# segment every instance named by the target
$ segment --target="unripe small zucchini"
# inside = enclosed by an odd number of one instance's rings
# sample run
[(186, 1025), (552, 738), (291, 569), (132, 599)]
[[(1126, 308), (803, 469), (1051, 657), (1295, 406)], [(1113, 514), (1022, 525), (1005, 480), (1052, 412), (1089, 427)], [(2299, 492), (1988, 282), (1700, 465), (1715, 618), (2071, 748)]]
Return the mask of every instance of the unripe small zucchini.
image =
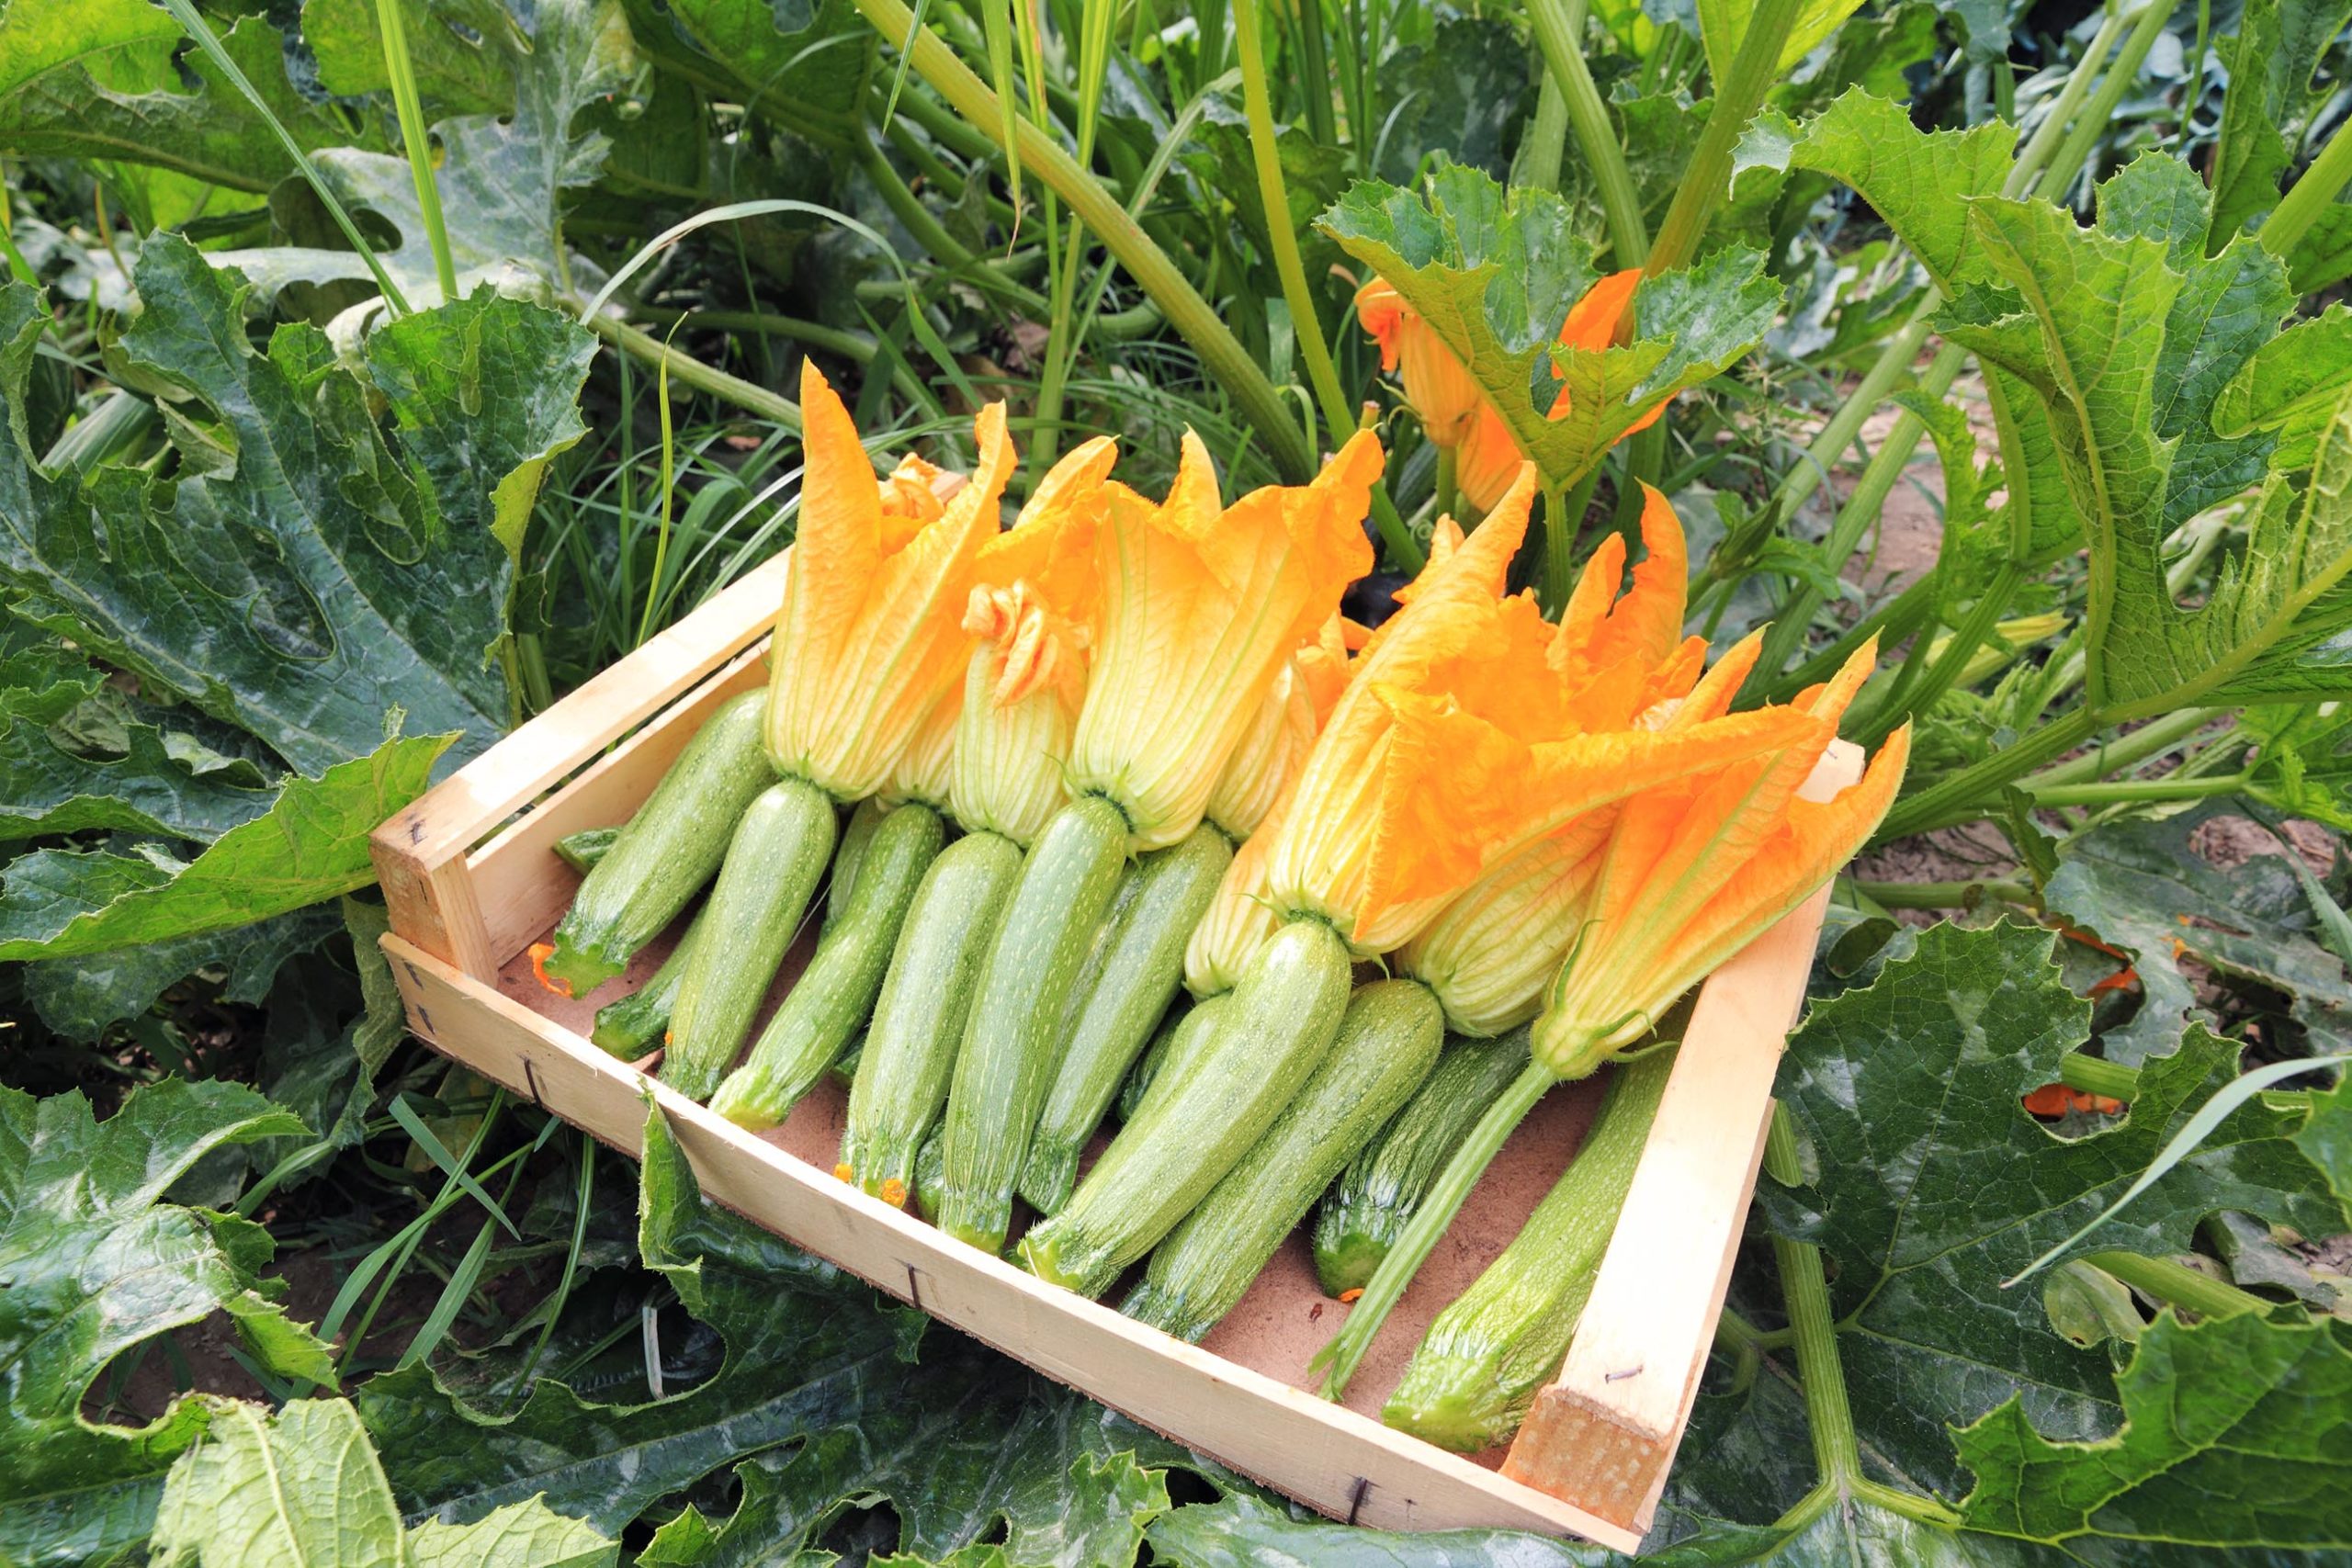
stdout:
[(1204, 1054), (1205, 1048), (1216, 1037), (1216, 1021), (1229, 1003), (1234, 992), (1228, 991), (1195, 1000), (1170, 1032), (1154, 1043), (1159, 1061), (1141, 1065), (1149, 1068), (1140, 1084), (1130, 1083), (1133, 1089), (1132, 1109), (1123, 1100), (1122, 1122), (1129, 1124), (1150, 1115), (1158, 1103), (1170, 1097)]
[(749, 1058), (725, 1079), (711, 1101), (711, 1110), (754, 1132), (779, 1125), (867, 1021), (907, 909), (944, 840), (944, 823), (935, 809), (911, 802), (889, 813), (870, 834), (855, 872), (853, 890), (839, 918), (827, 925), (814, 954), (754, 1043)]
[(1340, 1168), (1368, 1142), (1427, 1077), (1443, 1041), (1443, 1013), (1430, 990), (1416, 980), (1386, 980), (1358, 989), (1327, 1055), (1270, 1129), (1152, 1253), (1144, 1279), (1123, 1304), (1125, 1314), (1189, 1341), (1198, 1341), (1237, 1302)]
[(636, 1060), (657, 1047), (669, 1028), (677, 998), (705, 921), (700, 910), (655, 974), (636, 991), (597, 1010), (591, 1033), (592, 1043), (622, 1060)]
[(610, 851), (622, 829), (616, 826), (582, 829), (559, 839), (553, 847), (558, 856), (583, 876), (594, 869)]
[(707, 1098), (732, 1063), (793, 940), (834, 847), (837, 817), (831, 797), (811, 783), (792, 777), (770, 785), (743, 813), (702, 918), (707, 930), (688, 965), (673, 1011), (662, 1079), (696, 1100)]
[(829, 925), (841, 918), (847, 908), (865, 849), (890, 808), (871, 795), (854, 807), (841, 835), (829, 878), (824, 921)]
[(1231, 861), (1230, 843), (1217, 829), (1204, 824), (1179, 844), (1145, 855), (1129, 868), (1097, 946), (1101, 960), (1083, 1004), (1064, 1026), (1054, 1082), (1040, 1114), (1020, 1185), (1022, 1198), (1042, 1214), (1057, 1213), (1073, 1190), (1081, 1149), (1102, 1122), (1121, 1083), (1182, 983), (1186, 942)]
[(913, 1193), (918, 1213), (926, 1221), (936, 1225), (941, 1207), (940, 1185), (944, 1174), (944, 1136), (936, 1125), (923, 1141), (913, 1165)]
[(756, 797), (776, 781), (763, 739), (766, 694), (755, 691), (733, 698), (717, 707), (586, 878), (555, 931), (553, 944), (541, 967), (542, 977), (551, 986), (581, 998), (622, 972), (632, 954), (666, 927), (720, 867), (738, 823)]
[(865, 1037), (862, 1033), (831, 1064), (827, 1075), (834, 1079), (845, 1093), (852, 1086), (865, 1051)]
[(1020, 1247), (1020, 1258), (1033, 1273), (1086, 1295), (1098, 1295), (1176, 1225), (1266, 1132), (1320, 1062), (1339, 1031), (1351, 988), (1349, 950), (1334, 930), (1321, 920), (1294, 920), (1257, 949), (1195, 1065), (1154, 1105), (1116, 1136), (1060, 1213), (1029, 1230)]
[(1451, 1038), (1426, 1081), (1385, 1128), (1351, 1163), (1322, 1203), (1315, 1232), (1314, 1251), (1318, 1279), (1326, 1294), (1336, 1298), (1363, 1289), (1419, 1205), (1421, 1197), (1479, 1119), (1527, 1066), (1530, 1055), (1527, 1026), (1493, 1039)]
[(1537, 1391), (1558, 1373), (1615, 1227), (1670, 1073), (1674, 1052), (1661, 1051), (1617, 1069), (1595, 1122), (1568, 1168), (1514, 1238), (1460, 1297), (1435, 1318), (1383, 1411), (1384, 1422), (1455, 1451), (1476, 1451), (1508, 1438), (1523, 1421)]
[(901, 1204), (917, 1181), (916, 1162), (939, 1122), (980, 969), (1023, 863), (1021, 848), (998, 833), (980, 830), (956, 840), (933, 862), (900, 927), (853, 1086), (840, 1159), (863, 1191)]
[(1194, 1008), (1181, 995), (1161, 1021), (1146, 1049), (1131, 1067), (1122, 1084), (1115, 1105), (1115, 1113), (1122, 1124), (1134, 1120), (1175, 1037), (1186, 1028)]
[(1125, 817), (1115, 805), (1099, 796), (1080, 796), (1059, 810), (1033, 844), (981, 974), (955, 1065), (944, 1124), (944, 1171), (940, 1228), (989, 1253), (1001, 1252), (1011, 1224), (1013, 1198), (1037, 1115), (1053, 1077), (1057, 1032), (1065, 1004), (1126, 865), (1128, 831)]

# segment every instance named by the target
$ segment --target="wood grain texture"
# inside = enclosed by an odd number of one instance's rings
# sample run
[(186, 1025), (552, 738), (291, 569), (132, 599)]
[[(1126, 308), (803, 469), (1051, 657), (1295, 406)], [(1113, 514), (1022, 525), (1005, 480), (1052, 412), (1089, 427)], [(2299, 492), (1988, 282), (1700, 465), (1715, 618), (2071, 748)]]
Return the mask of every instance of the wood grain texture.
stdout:
[[(1503, 1472), (1637, 1533), (1646, 1532), (1688, 1418), (1713, 1340), (1759, 1164), (1778, 1061), (1798, 1011), (1830, 891), (1826, 886), (1715, 972), (1702, 987), (1624, 1205), (1559, 1378), (1539, 1394), (1511, 1449)], [(1838, 741), (1800, 793), (1825, 799), (1861, 775), (1861, 751)]]
[(1154, 1428), (1337, 1517), (1397, 1530), (1506, 1528), (1578, 1535), (1622, 1551), (1637, 1547), (1638, 1534), (1223, 1358), (1185, 1344), (1040, 1280), (868, 1197), (613, 1059), (528, 1008), (392, 933), (382, 940), (414, 1030), (440, 1051), (635, 1157), (650, 1100), (667, 1114), (707, 1195), (900, 1299)]

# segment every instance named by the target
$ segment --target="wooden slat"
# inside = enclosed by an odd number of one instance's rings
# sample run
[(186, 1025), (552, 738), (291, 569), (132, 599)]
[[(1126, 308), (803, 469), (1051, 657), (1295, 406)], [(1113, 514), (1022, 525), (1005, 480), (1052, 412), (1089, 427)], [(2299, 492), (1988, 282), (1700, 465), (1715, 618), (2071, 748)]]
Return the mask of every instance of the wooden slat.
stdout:
[(490, 955), (500, 965), (541, 936), (569, 905), (579, 878), (553, 852), (556, 841), (578, 829), (622, 825), (635, 812), (718, 705), (737, 694), (758, 687), (765, 679), (763, 637), (646, 724), (594, 766), (566, 784), (477, 850), (466, 861)]
[(649, 1091), (668, 1115), (707, 1194), (817, 1255), (1131, 1416), (1336, 1517), (1390, 1529), (1507, 1528), (1579, 1535), (1621, 1551), (1638, 1547), (1638, 1533), (1057, 1289), (867, 1197), (598, 1052), (584, 1041), (395, 934), (383, 939), (415, 1031), (441, 1051), (631, 1156), (639, 1152)]
[[(1566, 1500), (1638, 1535), (1648, 1529), (1705, 1366), (1753, 1190), (1780, 1055), (1798, 1011), (1830, 891), (1826, 887), (1711, 976), (1699, 997), (1624, 1206), (1559, 1379), (1540, 1393), (1508, 1456), (1504, 1474)], [(1826, 799), (1861, 774), (1861, 752), (1843, 741), (1833, 746), (1801, 792), (1808, 798)]]

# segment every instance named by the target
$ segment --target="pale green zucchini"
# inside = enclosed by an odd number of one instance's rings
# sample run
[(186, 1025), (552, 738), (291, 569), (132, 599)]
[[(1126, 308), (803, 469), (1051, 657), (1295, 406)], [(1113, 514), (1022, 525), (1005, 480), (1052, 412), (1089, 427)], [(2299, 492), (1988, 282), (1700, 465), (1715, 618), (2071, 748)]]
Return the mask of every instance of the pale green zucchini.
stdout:
[(639, 989), (598, 1010), (592, 1027), (591, 1041), (613, 1055), (632, 1061), (654, 1050), (668, 1030), (677, 997), (705, 922), (699, 911), (656, 973)]
[(1156, 1105), (1170, 1096), (1202, 1058), (1208, 1045), (1216, 1039), (1216, 1021), (1229, 1005), (1234, 993), (1230, 990), (1195, 1000), (1166, 1039), (1159, 1060), (1136, 1091), (1133, 1110), (1123, 1111), (1123, 1122), (1132, 1123), (1151, 1114)]
[(1000, 834), (980, 830), (949, 845), (932, 864), (901, 926), (853, 1086), (840, 1159), (862, 1190), (901, 1205), (916, 1181), (916, 1162), (939, 1122), (979, 972), (1023, 862), (1020, 848)]
[(866, 846), (890, 808), (883, 805), (876, 797), (868, 796), (854, 808), (842, 832), (830, 874), (824, 919), (828, 925), (842, 917), (849, 903), (858, 869)]
[(756, 797), (776, 782), (763, 742), (764, 691), (739, 695), (718, 706), (582, 883), (554, 933), (553, 946), (540, 967), (544, 980), (571, 996), (583, 997), (622, 972), (632, 954), (666, 927), (720, 867), (739, 822)]
[(1538, 1390), (1557, 1375), (1617, 1222), (1670, 1072), (1675, 1053), (1668, 1049), (1617, 1068), (1595, 1121), (1567, 1169), (1515, 1237), (1461, 1296), (1435, 1318), (1383, 1411), (1384, 1422), (1455, 1451), (1476, 1451), (1506, 1440), (1522, 1422)]
[(1368, 1143), (1430, 1074), (1444, 1037), (1442, 1010), (1427, 987), (1415, 980), (1386, 980), (1358, 989), (1329, 1051), (1295, 1097), (1259, 1140), (1152, 1252), (1144, 1279), (1123, 1303), (1123, 1313), (1189, 1341), (1197, 1341), (1233, 1307), (1340, 1168)]
[(1096, 948), (1099, 957), (1083, 1003), (1064, 1026), (1054, 1080), (1040, 1114), (1019, 1187), (1021, 1198), (1044, 1215), (1058, 1212), (1074, 1186), (1080, 1152), (1104, 1117), (1123, 1080), (1182, 982), (1185, 942), (1211, 900), (1231, 858), (1230, 843), (1218, 829), (1204, 824), (1180, 843), (1142, 857), (1127, 873)]
[(1181, 1221), (1264, 1134), (1318, 1065), (1340, 1029), (1351, 987), (1348, 948), (1328, 923), (1295, 919), (1260, 947), (1220, 1014), (1196, 1064), (1158, 1101), (1119, 1133), (1060, 1213), (1028, 1231), (1020, 1247), (1021, 1259), (1033, 1273), (1090, 1296), (1099, 1294)]
[(833, 1078), (845, 1093), (853, 1085), (864, 1054), (865, 1039), (862, 1033), (831, 1064), (827, 1075)]
[(930, 1224), (937, 1224), (941, 1203), (940, 1183), (944, 1176), (944, 1135), (936, 1125), (924, 1140), (913, 1164), (913, 1193), (918, 1213)]
[(1052, 1078), (1057, 1031), (1069, 989), (1080, 973), (1126, 863), (1126, 818), (1111, 801), (1089, 795), (1071, 802), (1054, 817), (1031, 848), (981, 974), (956, 1062), (945, 1118), (940, 1228), (991, 1254), (1001, 1250), (1011, 1224), (1013, 1197), (1037, 1114)]
[(1350, 1164), (1321, 1204), (1313, 1238), (1317, 1276), (1325, 1293), (1335, 1298), (1363, 1288), (1447, 1160), (1480, 1118), (1529, 1063), (1529, 1029), (1524, 1025), (1495, 1039), (1451, 1038), (1431, 1074), (1393, 1121)]
[(867, 1021), (905, 915), (924, 875), (940, 853), (946, 828), (937, 810), (910, 802), (881, 818), (863, 848), (850, 897), (840, 914), (827, 925), (814, 954), (754, 1043), (748, 1059), (726, 1078), (710, 1102), (713, 1111), (754, 1132), (779, 1125)]
[(830, 795), (803, 779), (786, 779), (768, 787), (742, 815), (702, 918), (707, 929), (689, 963), (675, 1004), (661, 1077), (664, 1082), (698, 1100), (709, 1096), (732, 1063), (793, 940), (835, 845), (836, 812)]
[(1147, 1048), (1131, 1067), (1122, 1084), (1114, 1108), (1121, 1123), (1133, 1121), (1176, 1037), (1186, 1030), (1196, 1009), (1186, 998), (1178, 997), (1161, 1021)]

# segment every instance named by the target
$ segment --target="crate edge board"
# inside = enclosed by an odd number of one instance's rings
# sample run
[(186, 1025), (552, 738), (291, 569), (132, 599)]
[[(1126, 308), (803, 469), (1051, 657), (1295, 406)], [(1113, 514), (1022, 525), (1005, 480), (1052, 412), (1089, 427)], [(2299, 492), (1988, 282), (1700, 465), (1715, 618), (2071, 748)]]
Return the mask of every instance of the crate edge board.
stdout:
[[(970, 1249), (742, 1131), (394, 933), (381, 939), (416, 1031), (436, 1048), (617, 1148), (636, 1152), (647, 1086), (670, 1120), (707, 1196), (881, 1289), (1136, 1420), (1334, 1517), (1387, 1529), (1507, 1528), (1579, 1536), (1622, 1552), (1638, 1549), (1639, 1534), (1238, 1364), (1175, 1340)], [(1093, 1358), (1069, 1359), (1055, 1342), (1080, 1336)], [(1298, 1455), (1328, 1480), (1283, 1470), (1287, 1455)], [(1408, 1483), (1416, 1475), (1436, 1483), (1440, 1495), (1423, 1500)], [(1247, 1404), (1220, 1412), (1233, 1393)], [(1187, 1418), (1187, 1402), (1209, 1423)]]

